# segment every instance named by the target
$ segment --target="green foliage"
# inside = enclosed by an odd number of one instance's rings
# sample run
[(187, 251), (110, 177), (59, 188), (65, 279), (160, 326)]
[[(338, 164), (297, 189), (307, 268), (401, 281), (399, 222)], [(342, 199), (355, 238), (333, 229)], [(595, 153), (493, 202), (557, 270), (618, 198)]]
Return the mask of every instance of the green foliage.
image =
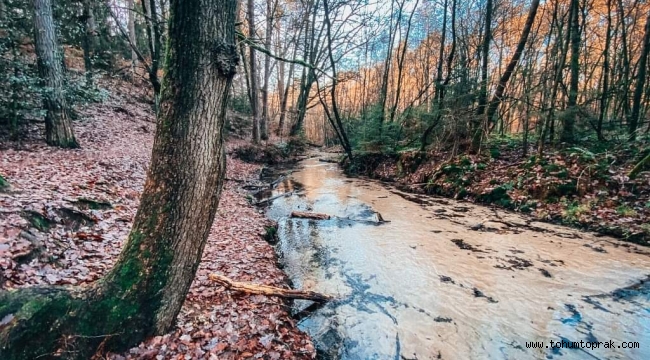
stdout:
[(235, 94), (231, 96), (229, 102), (230, 102), (229, 107), (233, 110), (239, 113), (246, 115), (252, 115), (252, 108), (247, 94)]
[(587, 214), (591, 211), (591, 207), (589, 205), (581, 204), (577, 201), (573, 201), (567, 205), (565, 209), (562, 214), (564, 220), (570, 223), (578, 222), (580, 220), (581, 216)]
[(622, 205), (618, 207), (617, 206), (616, 213), (622, 216), (629, 217), (633, 217), (637, 215), (637, 212), (633, 209), (630, 207), (626, 205)]
[(261, 145), (248, 144), (234, 149), (235, 156), (244, 161), (252, 163), (257, 163), (276, 164), (291, 161), (293, 157), (302, 153), (306, 150), (306, 145), (303, 139), (299, 138), (290, 138), (287, 142), (283, 143)]
[(514, 188), (512, 181), (493, 188), (489, 193), (482, 194), (477, 197), (477, 201), (486, 203), (490, 203), (498, 205), (507, 208), (513, 208), (514, 206), (511, 198), (508, 193), (508, 192)]

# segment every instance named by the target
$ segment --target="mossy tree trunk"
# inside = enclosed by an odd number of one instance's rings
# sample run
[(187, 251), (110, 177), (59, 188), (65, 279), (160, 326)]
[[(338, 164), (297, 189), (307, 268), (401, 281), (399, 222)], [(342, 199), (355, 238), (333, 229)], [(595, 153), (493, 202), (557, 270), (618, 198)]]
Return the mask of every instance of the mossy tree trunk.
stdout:
[(170, 38), (160, 112), (150, 168), (133, 227), (115, 267), (100, 281), (87, 288), (39, 288), (0, 293), (0, 359), (54, 358), (58, 355), (65, 358), (88, 359), (99, 351), (122, 351), (136, 345), (147, 337), (171, 330), (195, 275), (219, 201), (225, 167), (222, 134), (228, 93), (238, 60), (235, 43), (235, 22), (236, 0), (172, 0), (170, 6)]
[(46, 141), (49, 145), (67, 148), (77, 148), (78, 144), (74, 136), (71, 120), (68, 111), (68, 106), (64, 96), (63, 83), (62, 59), (57, 44), (51, 4), (51, 0), (33, 0), (34, 36), (39, 73), (44, 87), (43, 99), (46, 112), (45, 122), (46, 126)]

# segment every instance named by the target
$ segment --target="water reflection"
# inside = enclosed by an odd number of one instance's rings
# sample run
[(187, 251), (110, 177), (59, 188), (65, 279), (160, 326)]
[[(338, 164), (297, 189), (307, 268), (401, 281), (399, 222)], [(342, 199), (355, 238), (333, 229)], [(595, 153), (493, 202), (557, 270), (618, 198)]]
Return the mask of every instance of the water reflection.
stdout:
[[(450, 201), (431, 199), (417, 204), (375, 183), (345, 178), (335, 165), (311, 159), (303, 162), (302, 167), (276, 189), (274, 193), (299, 190), (291, 196), (276, 199), (267, 212), (279, 222), (279, 240), (277, 250), (286, 271), (296, 287), (337, 295), (337, 299), (302, 320), (300, 326), (312, 335), (324, 357), (345, 359), (517, 359), (650, 358), (650, 286), (647, 277), (650, 272), (649, 250), (555, 226), (528, 222), (517, 215)], [(639, 341), (640, 349), (528, 349), (526, 341), (569, 341)], [(293, 210), (327, 213), (335, 217), (330, 220), (319, 221), (288, 218)], [(390, 222), (377, 226), (371, 223), (376, 211)], [(299, 302), (295, 307), (304, 308), (308, 302)]]

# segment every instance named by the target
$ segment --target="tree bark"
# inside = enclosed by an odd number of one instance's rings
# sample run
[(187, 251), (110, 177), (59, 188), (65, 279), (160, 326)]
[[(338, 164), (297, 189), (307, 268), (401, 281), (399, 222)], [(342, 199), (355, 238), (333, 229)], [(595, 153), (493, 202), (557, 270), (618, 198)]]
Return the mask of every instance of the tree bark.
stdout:
[(603, 74), (602, 83), (602, 89), (600, 101), (599, 117), (596, 129), (598, 140), (604, 140), (602, 133), (602, 125), (607, 112), (608, 99), (609, 95), (609, 74), (610, 70), (609, 55), (609, 50), (612, 36), (611, 31), (612, 26), (611, 5), (612, 0), (607, 0), (607, 22), (605, 46), (603, 52), (603, 63), (602, 70)]
[(151, 65), (149, 71), (149, 78), (153, 88), (154, 94), (154, 102), (156, 114), (159, 112), (160, 106), (160, 94), (162, 90), (162, 85), (158, 77), (158, 70), (160, 67), (160, 61), (162, 46), (161, 32), (157, 15), (156, 4), (156, 0), (141, 0), (146, 17), (145, 21), (149, 50), (151, 58)]
[(571, 0), (570, 35), (571, 40), (570, 77), (570, 84), (567, 103), (567, 108), (563, 116), (563, 122), (562, 141), (568, 144), (572, 144), (575, 140), (575, 122), (578, 114), (577, 101), (578, 96), (579, 76), (580, 65), (579, 64), (580, 40), (579, 17), (580, 11), (579, 4), (579, 0)]
[(324, 10), (324, 15), (326, 27), (327, 46), (328, 58), (329, 58), (333, 76), (330, 91), (333, 118), (332, 120), (327, 108), (327, 104), (322, 100), (322, 104), (327, 115), (330, 119), (335, 131), (338, 133), (343, 147), (350, 160), (352, 160), (352, 149), (344, 127), (337, 102), (337, 93), (338, 75), (336, 67), (336, 62), (334, 58), (332, 40), (332, 27), (330, 17), (330, 12), (328, 0), (323, 0)]
[[(251, 107), (253, 119), (252, 140), (255, 144), (259, 143), (261, 138), (260, 129), (259, 98), (256, 57), (255, 50), (252, 46), (249, 46), (249, 59), (250, 87), (250, 91)], [(249, 32), (248, 36), (252, 39), (256, 37), (255, 25), (254, 0), (248, 0), (248, 22)]]
[(84, 54), (84, 63), (86, 79), (86, 86), (93, 86), (93, 59), (97, 46), (97, 28), (91, 1), (89, 0), (83, 0), (83, 7), (82, 20), (84, 24), (85, 32), (82, 42), (82, 46)]
[(507, 84), (513, 73), (520, 59), (528, 39), (529, 34), (535, 19), (540, 0), (533, 0), (526, 21), (525, 25), (518, 42), (515, 52), (507, 65), (505, 70), (500, 79), (495, 92), (489, 104), (487, 112), (487, 119), (490, 125), (490, 129), (494, 126), (493, 119), (502, 100)]
[[(260, 135), (262, 140), (268, 140), (269, 114), (269, 82), (271, 66), (271, 56), (267, 53), (264, 59), (264, 77), (262, 91), (262, 115), (260, 125)], [(266, 0), (266, 12), (267, 10), (266, 18), (265, 41), (265, 48), (270, 54), (271, 50), (272, 32), (273, 28), (274, 12), (273, 0)]]
[[(135, 26), (135, 11), (134, 0), (127, 0), (128, 14), (128, 34), (130, 41), (130, 43), (135, 44), (137, 43), (136, 33)], [(135, 50), (132, 47), (131, 52), (131, 61), (132, 77), (135, 78), (138, 59), (138, 57)]]
[(45, 89), (43, 96), (44, 106), (46, 110), (45, 124), (46, 128), (46, 142), (50, 145), (65, 148), (75, 148), (79, 147), (74, 135), (68, 108), (63, 89), (63, 79), (62, 62), (56, 39), (56, 34), (50, 0), (33, 0), (34, 13), (35, 43), (39, 73)]
[(170, 8), (170, 37), (161, 105), (150, 167), (138, 211), (131, 231), (122, 252), (113, 269), (101, 280), (89, 287), (73, 288), (34, 288), (0, 293), (0, 316), (4, 324), (0, 329), (0, 359), (58, 358), (89, 359), (98, 351), (123, 351), (137, 344), (147, 337), (171, 330), (195, 275), (218, 206), (225, 168), (222, 133), (229, 90), (238, 60), (235, 42), (235, 22), (236, 0), (172, 0)]
[(647, 69), (647, 60), (650, 49), (650, 14), (649, 14), (646, 21), (644, 38), (640, 57), (638, 65), (637, 84), (633, 96), (633, 101), (632, 110), (630, 118), (629, 133), (630, 140), (635, 140), (636, 136), (636, 132), (640, 116), (640, 111), (643, 93), (646, 79)]
[(473, 120), (472, 129), (473, 136), (472, 141), (472, 151), (478, 151), (480, 147), (483, 130), (483, 124), (486, 112), (488, 92), (488, 75), (489, 53), (490, 43), (492, 35), (491, 28), (492, 11), (493, 9), (492, 0), (487, 0), (486, 6), (486, 10), (484, 34), (482, 48), (482, 55), (481, 80), (478, 98), (478, 106), (477, 111)]
[(444, 106), (445, 90), (451, 79), (452, 69), (456, 48), (456, 12), (457, 0), (452, 0), (451, 27), (451, 35), (452, 39), (451, 48), (447, 60), (447, 74), (443, 83), (442, 80), (442, 64), (444, 52), (444, 48), (446, 29), (447, 1), (445, 1), (444, 6), (443, 26), (440, 51), (439, 56), (438, 73), (436, 81), (436, 92), (437, 104), (436, 115), (433, 122), (427, 126), (421, 138), (420, 151), (425, 151), (426, 147), (428, 144), (428, 139), (435, 127), (439, 124), (442, 119), (442, 111)]

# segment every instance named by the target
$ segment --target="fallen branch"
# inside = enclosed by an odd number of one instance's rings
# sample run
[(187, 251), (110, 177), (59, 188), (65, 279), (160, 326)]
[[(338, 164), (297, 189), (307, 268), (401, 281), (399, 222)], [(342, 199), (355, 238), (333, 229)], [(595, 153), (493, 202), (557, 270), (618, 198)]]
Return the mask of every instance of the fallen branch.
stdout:
[(259, 205), (267, 203), (279, 198), (292, 195), (294, 193), (292, 192), (287, 192), (276, 196), (262, 200), (261, 200), (257, 202), (253, 204), (255, 205)]
[(309, 212), (308, 212), (295, 211), (291, 213), (291, 217), (294, 218), (312, 219), (315, 220), (327, 220), (331, 219), (331, 216), (326, 214)]
[(635, 179), (638, 174), (643, 170), (646, 165), (650, 163), (650, 154), (647, 155), (647, 156), (637, 163), (633, 169), (629, 172), (628, 176), (631, 180)]
[(279, 288), (270, 286), (253, 284), (234, 281), (224, 276), (216, 274), (210, 274), (209, 278), (213, 281), (229, 290), (240, 291), (248, 294), (255, 295), (275, 296), (290, 299), (298, 299), (309, 300), (319, 302), (325, 302), (331, 300), (333, 297), (311, 291), (305, 291)]

